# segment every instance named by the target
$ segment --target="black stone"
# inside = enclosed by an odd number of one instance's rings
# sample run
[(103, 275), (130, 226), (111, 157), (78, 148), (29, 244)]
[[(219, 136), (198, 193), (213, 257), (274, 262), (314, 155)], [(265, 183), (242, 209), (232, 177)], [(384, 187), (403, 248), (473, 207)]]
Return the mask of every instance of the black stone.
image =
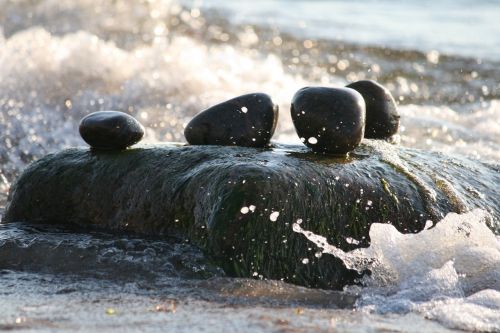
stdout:
[(140, 141), (144, 134), (144, 128), (135, 118), (125, 113), (117, 111), (98, 111), (90, 114), (83, 118), (80, 123), (79, 130), (80, 134), (84, 141), (88, 143), (93, 148), (107, 150), (119, 150), (124, 149)]
[(319, 152), (335, 154), (345, 154), (357, 147), (363, 138), (365, 123), (365, 104), (361, 95), (354, 90), (347, 88), (305, 87), (296, 92), (292, 100), (291, 111), (292, 119), (297, 132), (302, 141), (315, 152)]
[(346, 86), (359, 92), (365, 100), (366, 106), (366, 114), (365, 137), (368, 138), (381, 139), (388, 138), (397, 133), (399, 128), (400, 118), (395, 101), (389, 90), (375, 81), (369, 80), (363, 80), (354, 82)]
[[(283, 279), (288, 282), (325, 288), (341, 288), (358, 275), (344, 266), (340, 260), (326, 255), (316, 258), (317, 248), (302, 235), (293, 231), (293, 223), (302, 218), (302, 228), (326, 237), (329, 243), (346, 251), (368, 246), (370, 225), (375, 222), (390, 223), (401, 232), (412, 233), (424, 229), (427, 220), (439, 221), (447, 212), (462, 212), (477, 207), (487, 208), (492, 216), (489, 226), (500, 234), (500, 186), (500, 167), (461, 157), (407, 148), (383, 142), (374, 143), (367, 139), (347, 158), (313, 153), (304, 146), (279, 146), (275, 149), (255, 149), (242, 147), (161, 145), (133, 148), (126, 151), (90, 151), (86, 149), (72, 149), (49, 155), (30, 165), (11, 187), (8, 204), (3, 215), (3, 222), (49, 223), (170, 238), (177, 237), (199, 246), (228, 276), (251, 277), (257, 272), (267, 279)], [(398, 163), (386, 159), (387, 154), (397, 157)], [(359, 240), (359, 244), (349, 243), (348, 238)], [(272, 212), (280, 212), (277, 218), (271, 219)], [(306, 257), (310, 264), (301, 263)]]
[(278, 107), (274, 105), (271, 99), (268, 95), (261, 93), (254, 93), (237, 97), (208, 108), (197, 115), (190, 121), (186, 127), (184, 132), (186, 140), (192, 145), (223, 145), (230, 146), (263, 147), (268, 144), (275, 130), (278, 117)]

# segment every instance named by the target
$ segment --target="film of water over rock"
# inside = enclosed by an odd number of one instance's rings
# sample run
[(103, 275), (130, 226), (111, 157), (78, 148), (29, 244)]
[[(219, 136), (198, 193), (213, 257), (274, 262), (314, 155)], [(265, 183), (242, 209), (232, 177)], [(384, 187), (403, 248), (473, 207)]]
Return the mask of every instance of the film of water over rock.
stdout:
[(73, 225), (187, 240), (201, 249), (230, 276), (273, 278), (307, 286), (337, 288), (353, 282), (364, 273), (346, 269), (342, 261), (332, 256), (323, 255), (302, 235), (293, 231), (293, 224), (298, 223), (305, 229), (324, 236), (330, 244), (345, 250), (368, 246), (370, 224), (375, 223), (392, 223), (400, 232), (413, 233), (423, 230), (428, 220), (437, 222), (449, 212), (464, 212), (476, 207), (488, 208), (492, 216), (489, 227), (499, 233), (500, 189), (487, 185), (500, 183), (498, 166), (458, 157), (394, 146), (384, 142), (366, 140), (347, 157), (335, 157), (310, 153), (306, 147), (278, 145), (270, 149), (212, 146), (186, 146), (171, 144), (138, 147), (121, 152), (88, 150), (75, 148), (48, 155), (29, 166), (12, 187), (4, 217), (5, 222), (28, 222)]

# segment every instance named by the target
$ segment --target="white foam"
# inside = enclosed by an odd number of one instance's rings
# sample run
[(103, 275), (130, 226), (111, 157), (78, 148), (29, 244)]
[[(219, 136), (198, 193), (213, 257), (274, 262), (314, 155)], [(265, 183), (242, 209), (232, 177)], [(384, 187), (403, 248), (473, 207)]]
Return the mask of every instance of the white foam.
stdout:
[(0, 37), (0, 125), (1, 138), (0, 153), (4, 170), (8, 177), (23, 167), (26, 163), (47, 153), (71, 146), (85, 145), (78, 135), (77, 127), (80, 118), (87, 113), (98, 110), (115, 109), (128, 112), (137, 117), (146, 127), (145, 142), (168, 141), (183, 141), (183, 126), (194, 114), (215, 103), (246, 93), (260, 91), (270, 94), (283, 110), (277, 133), (293, 134), (293, 126), (288, 113), (289, 99), (297, 89), (307, 84), (302, 79), (286, 74), (280, 60), (274, 55), (264, 56), (248, 50), (242, 50), (230, 45), (208, 46), (188, 37), (173, 37), (169, 42), (146, 45), (130, 50), (123, 49), (90, 33), (84, 31), (56, 36), (41, 28), (32, 28), (18, 33), (8, 38)]
[(500, 239), (485, 225), (490, 216), (484, 211), (477, 209), (462, 215), (451, 213), (433, 227), (416, 234), (401, 234), (390, 224), (372, 224), (370, 231), (371, 246), (367, 248), (346, 252), (327, 244), (325, 238), (301, 229), (298, 224), (294, 224), (294, 230), (303, 234), (322, 249), (323, 253), (335, 255), (345, 262), (346, 266), (361, 271), (368, 268), (372, 271), (372, 275), (363, 279), (364, 288), (359, 290), (361, 296), (357, 305), (360, 310), (381, 313), (393, 312), (397, 313), (418, 312), (426, 317), (438, 320), (449, 327), (467, 330), (471, 329), (492, 332), (500, 330), (500, 268)]
[[(69, 146), (84, 145), (77, 132), (78, 121), (83, 115), (95, 110), (114, 109), (126, 111), (137, 117), (146, 127), (146, 142), (165, 141), (183, 141), (183, 126), (194, 114), (215, 103), (248, 92), (260, 91), (270, 94), (281, 109), (275, 140), (300, 144), (288, 112), (291, 98), (297, 89), (310, 84), (319, 84), (288, 73), (279, 58), (273, 54), (265, 55), (251, 48), (240, 48), (231, 44), (209, 44), (178, 34), (171, 34), (167, 27), (159, 28), (172, 17), (192, 26), (201, 24), (199, 12), (186, 10), (172, 0), (153, 0), (123, 6), (112, 1), (99, 2), (98, 7), (95, 0), (72, 1), (68, 0), (43, 0), (37, 6), (24, 3), (0, 2), (0, 18), (6, 22), (3, 29), (19, 29), (19, 33), (6, 37), (0, 30), (0, 156), (4, 175), (11, 181), (14, 174), (33, 159)], [(494, 101), (462, 115), (446, 106), (405, 106), (401, 108), (403, 128), (402, 141), (404, 145), (459, 153), (496, 161), (500, 160), (497, 147), (500, 139), (500, 101)], [(323, 84), (343, 85), (343, 79), (330, 75)], [(251, 44), (256, 32), (248, 30), (241, 38)], [(16, 17), (22, 18), (18, 24), (10, 20)], [(65, 15), (60, 15), (60, 8), (65, 8)], [(154, 38), (142, 40), (152, 34)]]
[[(78, 121), (83, 115), (95, 110), (114, 109), (127, 111), (143, 122), (147, 130), (146, 142), (165, 141), (184, 141), (182, 127), (194, 114), (215, 103), (248, 92), (262, 91), (271, 95), (280, 106), (280, 118), (274, 139), (301, 144), (290, 119), (289, 101), (297, 89), (310, 84), (319, 84), (290, 74), (277, 56), (264, 54), (252, 49), (259, 37), (251, 28), (238, 35), (243, 49), (231, 44), (211, 44), (170, 32), (165, 23), (180, 20), (191, 27), (202, 24), (197, 10), (186, 10), (171, 0), (126, 1), (66, 0), (42, 0), (38, 1), (0, 1), (0, 166), (0, 206), (14, 174), (33, 159), (66, 147), (84, 145), (77, 132)], [(321, 247), (344, 260), (349, 267), (360, 269), (371, 268), (373, 277), (365, 279), (358, 307), (360, 311), (387, 312), (416, 312), (452, 327), (467, 330), (500, 331), (499, 240), (483, 225), (487, 215), (480, 210), (463, 215), (450, 215), (434, 227), (415, 235), (402, 235), (390, 225), (373, 224), (370, 235), (373, 244), (368, 248), (347, 253), (327, 245), (326, 240), (301, 229), (299, 219), (293, 229), (303, 233)], [(500, 161), (500, 101), (496, 100), (482, 105), (472, 106), (465, 112), (446, 106), (402, 106), (402, 143), (407, 146), (462, 154), (495, 161)], [(344, 79), (329, 75), (321, 84), (344, 84)], [(386, 158), (400, 166), (405, 164), (386, 153)], [(257, 208), (252, 204), (244, 209), (248, 214)]]
[(466, 110), (456, 110), (449, 106), (429, 106), (409, 105), (400, 108), (401, 116), (401, 143), (406, 146), (439, 151), (447, 153), (457, 153), (483, 160), (500, 161), (500, 151), (497, 147), (500, 143), (500, 100), (493, 100), (487, 103), (468, 105)]

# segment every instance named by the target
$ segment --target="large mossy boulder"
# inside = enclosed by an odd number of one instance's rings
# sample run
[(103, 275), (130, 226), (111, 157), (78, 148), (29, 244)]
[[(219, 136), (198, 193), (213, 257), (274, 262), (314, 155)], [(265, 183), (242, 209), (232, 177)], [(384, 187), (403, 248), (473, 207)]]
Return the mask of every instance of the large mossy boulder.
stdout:
[(229, 275), (242, 277), (261, 276), (309, 286), (340, 288), (360, 275), (346, 268), (339, 259), (329, 256), (316, 256), (317, 249), (302, 235), (292, 231), (292, 224), (301, 218), (303, 228), (325, 236), (331, 244), (346, 250), (369, 245), (369, 228), (371, 223), (391, 223), (402, 232), (417, 232), (423, 229), (427, 220), (439, 221), (447, 212), (461, 212), (477, 207), (489, 210), (492, 214), (491, 227), (498, 232), (500, 211), (499, 167), (461, 158), (451, 158), (440, 154), (398, 147), (385, 143), (367, 140), (348, 157), (341, 158), (311, 153), (304, 147), (292, 146), (277, 146), (271, 149), (210, 146), (185, 146), (170, 144), (140, 147), (120, 152), (92, 151), (85, 149), (71, 149), (44, 157), (27, 168), (12, 187), (4, 217), (5, 222), (22, 221), (96, 227), (109, 230), (133, 232), (162, 237), (179, 237), (198, 245)]

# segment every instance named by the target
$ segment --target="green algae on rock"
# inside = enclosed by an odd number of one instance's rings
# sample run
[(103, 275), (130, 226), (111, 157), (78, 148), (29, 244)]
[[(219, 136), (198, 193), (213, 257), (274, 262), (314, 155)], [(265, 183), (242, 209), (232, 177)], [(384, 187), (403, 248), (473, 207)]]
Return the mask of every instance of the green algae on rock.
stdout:
[(29, 166), (12, 187), (4, 217), (4, 222), (21, 221), (85, 226), (117, 231), (124, 231), (156, 236), (180, 237), (197, 245), (231, 276), (273, 278), (307, 286), (337, 288), (353, 282), (361, 274), (346, 268), (340, 260), (330, 256), (319, 256), (315, 247), (306, 238), (292, 230), (293, 223), (301, 219), (303, 228), (326, 237), (329, 243), (345, 250), (369, 245), (369, 228), (372, 223), (392, 223), (399, 231), (410, 233), (421, 231), (428, 220), (439, 221), (447, 212), (460, 212), (477, 207), (489, 209), (493, 217), (490, 227), (499, 232), (500, 190), (494, 185), (500, 182), (499, 167), (469, 160), (395, 146), (379, 141), (366, 140), (347, 157), (335, 157), (311, 153), (305, 147), (278, 145), (271, 149), (212, 146), (184, 146), (172, 144), (139, 147), (120, 152), (71, 149), (47, 156)]

